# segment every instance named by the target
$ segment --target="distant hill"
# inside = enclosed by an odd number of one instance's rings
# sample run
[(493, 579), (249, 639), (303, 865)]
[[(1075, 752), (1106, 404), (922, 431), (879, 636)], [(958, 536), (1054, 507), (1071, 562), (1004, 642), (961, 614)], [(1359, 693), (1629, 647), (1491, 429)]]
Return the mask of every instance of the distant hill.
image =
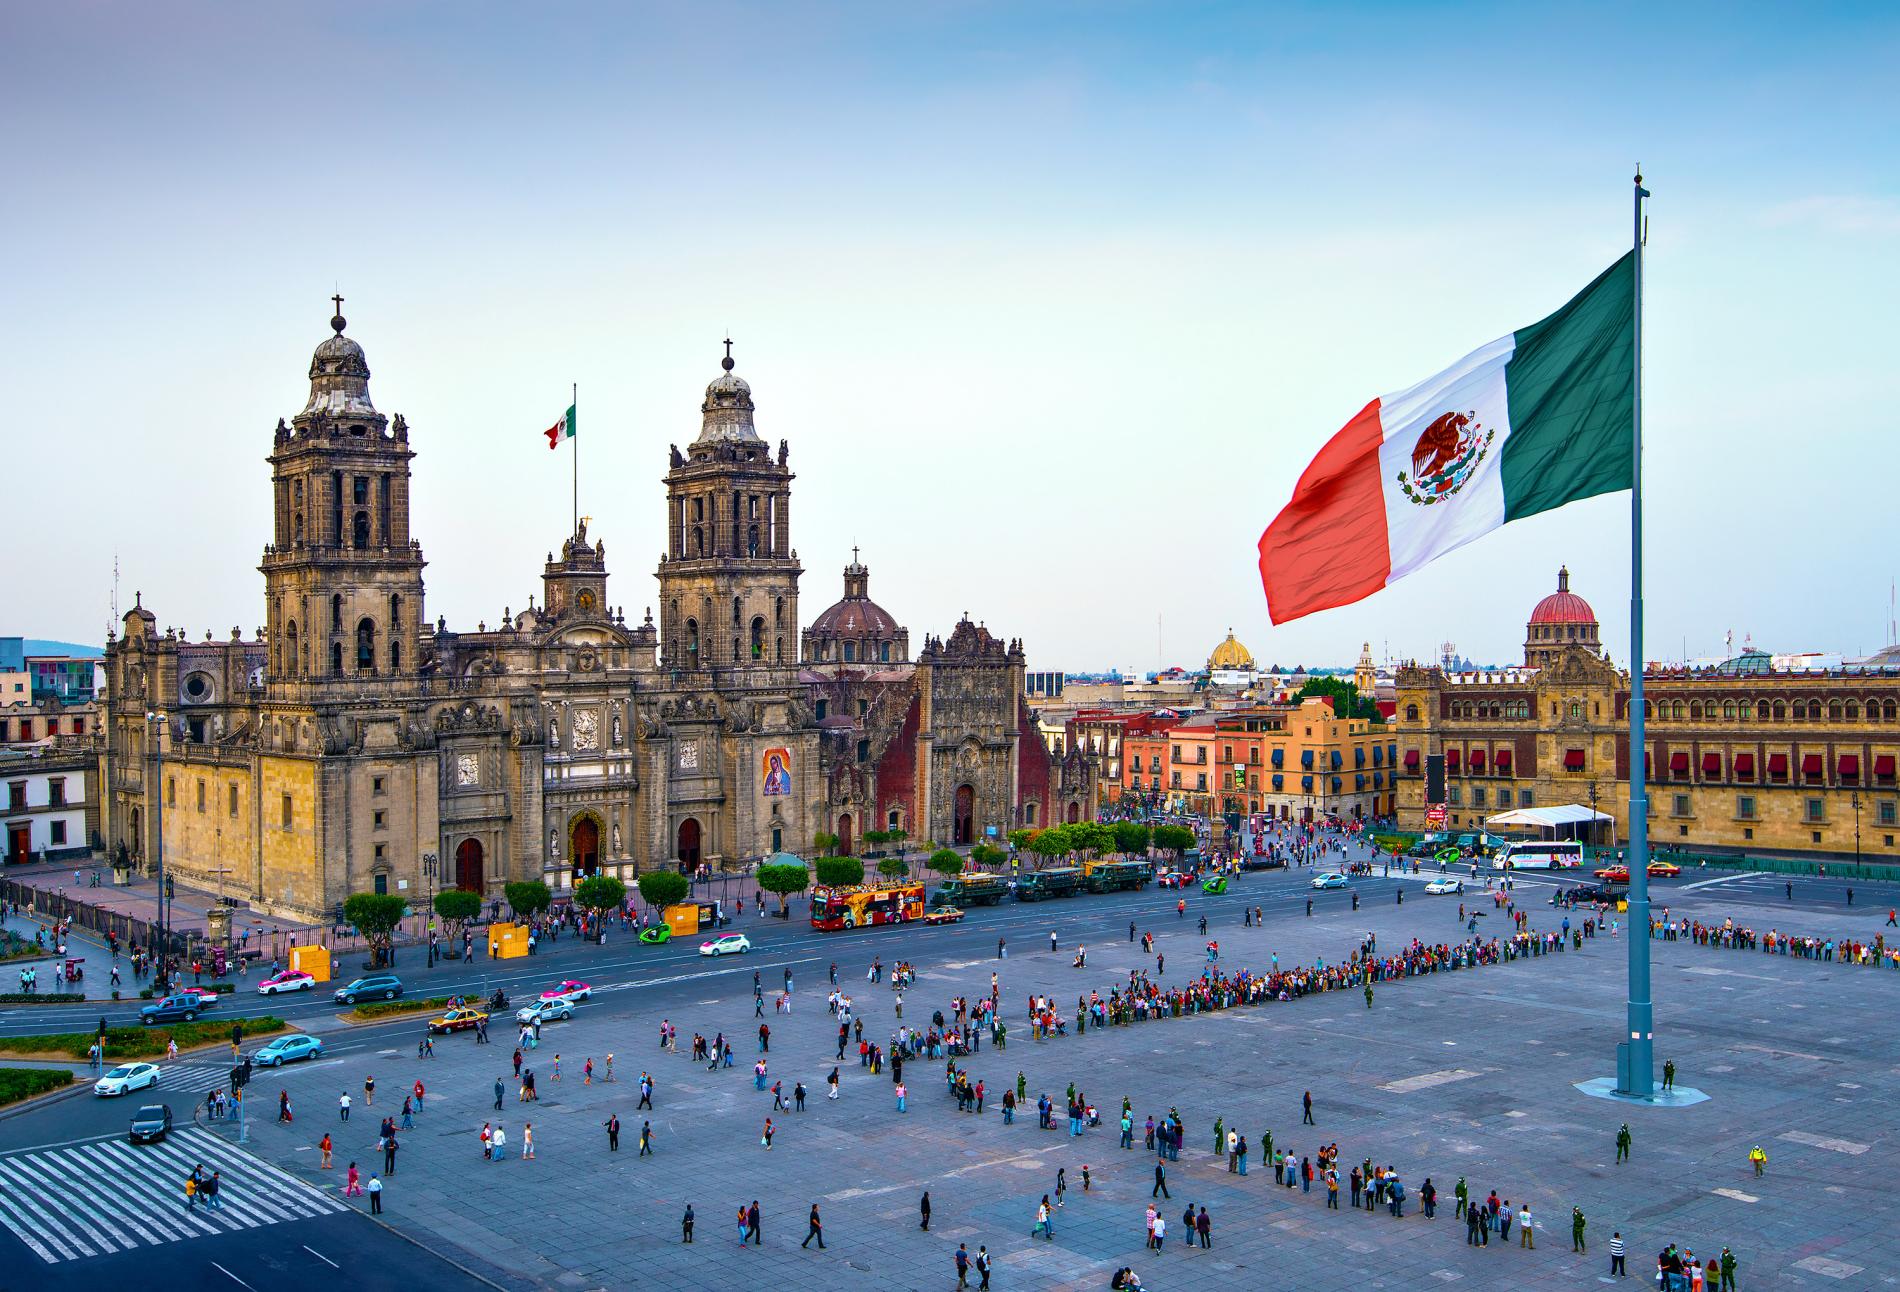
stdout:
[(24, 653), (28, 656), (48, 656), (103, 657), (104, 651), (100, 646), (50, 640), (28, 638), (24, 640)]

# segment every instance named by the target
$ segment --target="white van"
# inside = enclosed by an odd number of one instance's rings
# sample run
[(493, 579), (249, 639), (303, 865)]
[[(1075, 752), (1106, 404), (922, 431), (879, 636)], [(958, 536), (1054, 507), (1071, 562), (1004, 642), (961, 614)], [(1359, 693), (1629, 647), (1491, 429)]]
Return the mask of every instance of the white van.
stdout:
[(1551, 841), (1516, 841), (1505, 844), (1492, 855), (1490, 865), (1496, 869), (1524, 870), (1579, 869), (1583, 866), (1583, 844), (1575, 840), (1555, 840)]

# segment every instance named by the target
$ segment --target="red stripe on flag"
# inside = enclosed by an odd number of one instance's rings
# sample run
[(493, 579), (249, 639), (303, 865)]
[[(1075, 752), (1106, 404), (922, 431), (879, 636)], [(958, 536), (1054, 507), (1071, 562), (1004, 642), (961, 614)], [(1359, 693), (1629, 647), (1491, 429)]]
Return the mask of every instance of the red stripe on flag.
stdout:
[(565, 427), (565, 418), (544, 432), (549, 441), (550, 450), (557, 449)]
[(1384, 587), (1390, 573), (1390, 557), (1378, 453), (1383, 439), (1379, 400), (1373, 400), (1327, 442), (1302, 475), (1291, 498), (1259, 540), (1259, 568), (1273, 623), (1280, 624), (1321, 610), (1353, 603)]

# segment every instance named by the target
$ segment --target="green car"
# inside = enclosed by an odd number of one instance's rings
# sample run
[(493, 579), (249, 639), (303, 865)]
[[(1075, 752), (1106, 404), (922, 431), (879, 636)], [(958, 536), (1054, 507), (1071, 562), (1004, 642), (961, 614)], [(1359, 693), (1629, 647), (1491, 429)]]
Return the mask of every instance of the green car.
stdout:
[(1214, 876), (1202, 882), (1202, 891), (1207, 894), (1214, 895), (1222, 894), (1227, 890), (1228, 880), (1227, 876)]
[(643, 944), (656, 945), (667, 943), (671, 938), (670, 927), (662, 923), (644, 928), (639, 935), (639, 939)]

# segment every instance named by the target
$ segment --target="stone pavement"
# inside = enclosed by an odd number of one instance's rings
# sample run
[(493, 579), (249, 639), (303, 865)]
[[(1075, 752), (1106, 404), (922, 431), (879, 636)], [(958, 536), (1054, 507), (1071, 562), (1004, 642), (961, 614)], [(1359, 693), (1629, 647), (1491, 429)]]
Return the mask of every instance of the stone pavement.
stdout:
[[(260, 1077), (260, 1107), (289, 1088), (300, 1112), (296, 1126), (256, 1125), (253, 1148), (313, 1179), (317, 1138), (337, 1133), (336, 1163), (373, 1160), (376, 1120), (419, 1073), (431, 1088), (428, 1110), (404, 1143), (385, 1219), (510, 1286), (593, 1288), (648, 1284), (793, 1288), (952, 1288), (955, 1244), (990, 1245), (998, 1288), (1102, 1288), (1117, 1265), (1134, 1264), (1148, 1287), (1572, 1287), (1607, 1274), (1611, 1230), (1628, 1240), (1632, 1278), (1651, 1287), (1655, 1252), (1672, 1239), (1705, 1257), (1735, 1247), (1743, 1287), (1871, 1288), (1893, 1284), (1900, 1210), (1860, 1172), (1894, 1155), (1900, 1048), (1891, 1028), (1900, 974), (1665, 942), (1656, 944), (1659, 1052), (1713, 1098), (1690, 1109), (1654, 1110), (1583, 1098), (1570, 1083), (1609, 1072), (1622, 1021), (1624, 941), (1598, 937), (1579, 952), (1380, 985), (1370, 1011), (1356, 991), (1032, 1043), (1022, 1020), (1026, 993), (1103, 991), (1151, 960), (1125, 941), (1090, 941), (1087, 970), (1070, 968), (1073, 947), (1015, 937), (1007, 962), (983, 953), (922, 964), (905, 1016), (919, 1026), (954, 994), (980, 995), (1000, 970), (1011, 1044), (969, 1061), (993, 1092), (982, 1117), (956, 1114), (936, 1063), (907, 1065), (910, 1113), (897, 1115), (889, 1081), (846, 1061), (840, 1101), (822, 1097), (836, 1042), (820, 964), (800, 964), (794, 1016), (769, 1012), (780, 963), (765, 954), (717, 965), (668, 996), (608, 996), (548, 1029), (533, 1055), (542, 1101), (522, 1106), (510, 1081), (500, 1117), (512, 1141), (507, 1162), (483, 1163), (477, 1136), (512, 1051), (502, 1028), (489, 1048), (458, 1036), (418, 1063), (409, 1044)], [(1368, 930), (1390, 951), (1404, 938), (1455, 939), (1457, 899), (1369, 884), (1364, 908), (1303, 917), (1304, 874), (1243, 879), (1269, 909), (1267, 928), (1218, 927), (1223, 963), (1256, 967), (1344, 957)], [(1323, 1191), (1278, 1190), (1258, 1160), (1261, 1131), (1302, 1154), (1336, 1140), (1346, 1167), (1367, 1157), (1401, 1170), (1412, 1196), (1405, 1218), (1325, 1208)], [(1189, 1133), (1180, 1161), (1170, 1165), (1169, 1248), (1144, 1251), (1142, 1213), (1151, 1193), (1153, 1154), (1119, 1150), (1113, 1122), (1125, 1093), (1141, 1118), (1179, 1106)], [(1493, 1188), (1538, 1216), (1538, 1247), (1467, 1248), (1449, 1199), (1460, 1174), (1477, 1198)], [(758, 1142), (771, 1097), (753, 1091), (752, 968), (767, 985), (773, 1078), (807, 1083), (808, 1112), (781, 1114), (770, 1154)], [(1199, 972), (1203, 937), (1149, 894), (1128, 903), (1160, 937), (1171, 983)], [(1061, 1101), (1071, 1079), (1101, 1108), (1105, 1125), (1079, 1139), (1035, 1128), (1036, 1093)], [(1872, 916), (1771, 910), (1755, 923), (1797, 932), (1876, 931)], [(889, 1037), (894, 995), (865, 983), (862, 962), (839, 967), (872, 1036)], [(1244, 1180), (1210, 1152), (1216, 1116), (1247, 1134), (1256, 1159)], [(638, 1159), (637, 1079), (644, 1064), (657, 1078), (656, 1158)], [(737, 1040), (736, 1067), (710, 1074), (684, 1057), (693, 1030)], [(1066, 1166), (1069, 1189), (1052, 1242), (1029, 1239), (1035, 1203)], [(1190, 1199), (1213, 1216), (1213, 1250), (1188, 1250), (1178, 1222)], [(1727, 914), (1721, 885), (1668, 893), (1675, 913)], [(756, 1197), (764, 1212), (764, 1246), (739, 1250), (732, 1213)], [(997, 1099), (1022, 1070), (1032, 1107), (1006, 1128)], [(581, 1086), (581, 1062), (615, 1051), (617, 1085)], [(822, 1208), (829, 1251), (798, 1249), (811, 1201)], [(1415, 1190), (1428, 1174), (1445, 1200), (1435, 1221), (1418, 1216)], [(1568, 1250), (1571, 1206), (1589, 1216), (1589, 1255)], [(1558, 922), (1533, 881), (1519, 885), (1538, 927)], [(1065, 929), (1102, 906), (1052, 904), (1047, 920)], [(1614, 1166), (1614, 1132), (1627, 1119), (1636, 1138), (1633, 1161)], [(697, 1243), (680, 1245), (678, 1215), (689, 1200), (697, 1208)], [(621, 1152), (609, 1155), (601, 1123), (612, 1110), (623, 1119)], [(660, 1017), (680, 1028), (681, 1054), (656, 1050)], [(1768, 1176), (1754, 1180), (1744, 1156), (1759, 1141), (1771, 1156)], [(917, 944), (895, 930), (882, 949), (886, 966)], [(918, 1231), (917, 1198), (928, 1187), (935, 1209), (930, 1233)], [(345, 1087), (359, 1103), (345, 1134), (334, 1109)], [(534, 1122), (537, 1160), (519, 1157), (522, 1121)], [(1301, 1130), (1299, 1101), (1311, 1088), (1319, 1125)], [(364, 1071), (378, 1076), (376, 1108), (360, 1106)]]

